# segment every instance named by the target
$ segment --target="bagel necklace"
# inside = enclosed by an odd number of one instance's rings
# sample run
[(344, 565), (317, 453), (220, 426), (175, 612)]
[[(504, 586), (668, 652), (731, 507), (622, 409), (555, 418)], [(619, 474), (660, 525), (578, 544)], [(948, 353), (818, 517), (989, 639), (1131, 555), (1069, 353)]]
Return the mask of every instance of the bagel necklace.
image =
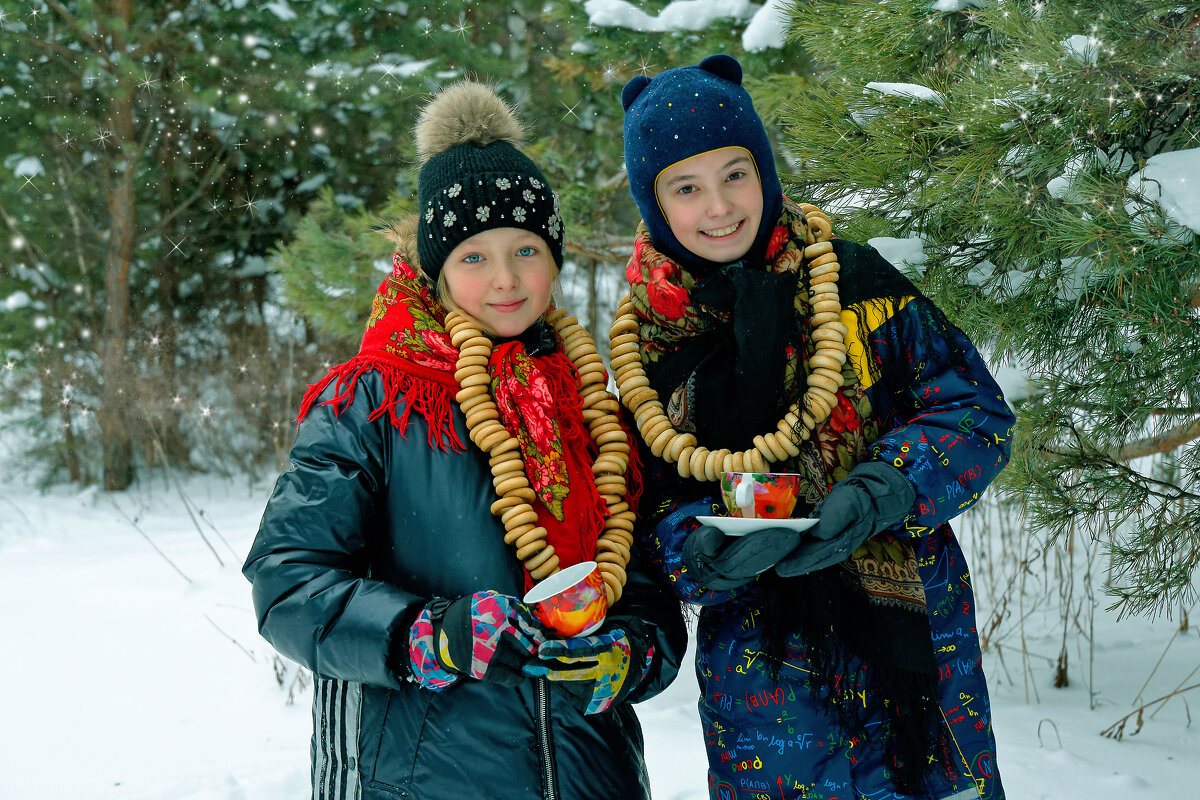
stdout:
[(811, 204), (801, 203), (809, 231), (803, 253), (809, 282), (812, 332), (816, 352), (808, 359), (807, 387), (802, 397), (790, 406), (775, 430), (753, 437), (754, 447), (737, 453), (726, 449), (712, 451), (698, 443), (694, 435), (677, 431), (666, 415), (661, 399), (650, 385), (642, 364), (640, 327), (631, 295), (623, 296), (610, 332), (611, 362), (621, 403), (633, 414), (640, 434), (654, 455), (676, 465), (680, 477), (717, 482), (724, 472), (766, 472), (769, 465), (800, 454), (800, 444), (811, 437), (817, 426), (826, 420), (837, 403), (837, 392), (843, 385), (842, 368), (846, 361), (848, 328), (840, 322), (841, 305), (837, 285), (840, 266), (831, 241), (831, 223), (827, 215)]
[[(491, 506), (492, 514), (499, 517), (505, 529), (505, 542), (516, 548), (516, 554), (536, 582), (559, 571), (559, 558), (546, 540), (548, 531), (537, 523), (537, 514), (532, 505), (535, 498), (516, 439), (500, 421), (499, 410), (491, 394), (492, 378), (487, 369), (494, 344), (474, 320), (454, 309), (446, 314), (445, 327), (453, 345), (460, 350), (454, 377), (461, 387), (455, 398), (464, 414), (471, 441), (490, 456), (489, 464), (498, 498)], [(620, 404), (606, 389), (606, 370), (591, 338), (576, 318), (559, 309), (552, 309), (544, 319), (553, 326), (563, 344), (565, 354), (578, 370), (583, 419), (599, 452), (591, 469), (596, 487), (610, 512), (596, 544), (595, 558), (605, 585), (609, 606), (621, 598), (632, 548), (635, 514), (625, 500), (629, 447), (628, 435), (615, 416)]]

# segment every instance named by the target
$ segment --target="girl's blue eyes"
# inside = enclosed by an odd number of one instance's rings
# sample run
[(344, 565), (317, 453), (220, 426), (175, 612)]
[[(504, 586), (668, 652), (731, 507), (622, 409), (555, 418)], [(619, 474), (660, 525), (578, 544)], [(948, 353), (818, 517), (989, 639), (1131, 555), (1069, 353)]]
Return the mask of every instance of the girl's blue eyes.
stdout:
[[(472, 253), (463, 257), (464, 262), (470, 264), (476, 264), (480, 263), (484, 260), (482, 255), (477, 253)], [(536, 254), (536, 249), (531, 246), (525, 246), (520, 248), (516, 251), (516, 255), (523, 257), (529, 257)]]

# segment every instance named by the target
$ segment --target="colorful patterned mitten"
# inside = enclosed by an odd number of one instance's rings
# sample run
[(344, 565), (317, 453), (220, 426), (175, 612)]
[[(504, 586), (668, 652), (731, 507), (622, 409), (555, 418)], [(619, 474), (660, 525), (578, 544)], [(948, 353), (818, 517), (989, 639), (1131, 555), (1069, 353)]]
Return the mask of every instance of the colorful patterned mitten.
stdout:
[(440, 692), (457, 682), (460, 676), (442, 668), (437, 658), (434, 642), (435, 632), (430, 604), (421, 610), (410, 629), (409, 638), (409, 657), (412, 675), (421, 686), (436, 692)]
[(542, 629), (525, 606), (512, 597), (488, 590), (450, 601), (442, 599), (434, 600), (419, 614), (410, 634), (410, 659), (414, 675), (421, 684), (437, 692), (454, 683), (459, 674), (512, 687), (526, 679), (521, 667), (533, 658), (545, 637)]
[(525, 674), (545, 677), (554, 683), (555, 688), (565, 693), (584, 714), (595, 714), (606, 710), (625, 696), (640, 683), (652, 664), (654, 647), (618, 628), (604, 633), (583, 637), (545, 641), (538, 650), (538, 657), (543, 663), (526, 665)]

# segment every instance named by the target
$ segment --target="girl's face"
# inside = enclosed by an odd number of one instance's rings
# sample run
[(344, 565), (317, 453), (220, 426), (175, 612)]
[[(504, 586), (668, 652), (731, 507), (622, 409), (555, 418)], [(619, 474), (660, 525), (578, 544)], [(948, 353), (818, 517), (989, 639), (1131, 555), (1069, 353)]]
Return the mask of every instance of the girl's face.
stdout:
[(654, 183), (657, 200), (669, 226), (679, 243), (696, 256), (718, 263), (728, 263), (740, 259), (751, 247), (757, 234), (763, 211), (763, 195), (756, 167), (749, 151), (740, 147), (724, 147), (677, 162), (661, 172)]
[(470, 236), (452, 250), (443, 265), (443, 274), (451, 302), (482, 324), (485, 330), (500, 337), (513, 337), (522, 333), (540, 317), (549, 306), (554, 278), (554, 263), (546, 242), (537, 234), (518, 228), (495, 228)]

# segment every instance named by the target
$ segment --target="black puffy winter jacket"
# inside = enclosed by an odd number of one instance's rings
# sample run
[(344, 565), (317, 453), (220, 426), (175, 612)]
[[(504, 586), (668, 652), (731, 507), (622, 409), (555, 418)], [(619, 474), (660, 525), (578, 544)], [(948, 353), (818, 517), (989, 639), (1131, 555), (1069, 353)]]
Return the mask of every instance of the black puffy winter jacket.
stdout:
[[(368, 423), (368, 412), (381, 404), (383, 389), (376, 373), (359, 378), (353, 402), (336, 416), (330, 406), (314, 406), (300, 426), (291, 454), (291, 468), (279, 477), (243, 570), (252, 585), (261, 634), (282, 653), (314, 671), (313, 795), (317, 800), (414, 798), (433, 800), (460, 798), (572, 800), (649, 797), (640, 726), (628, 701), (596, 716), (583, 716), (543, 679), (531, 679), (514, 689), (465, 679), (440, 694), (418, 687), (388, 660), (394, 643), (402, 649), (415, 614), (433, 597), (456, 597), (487, 588), (520, 597), (523, 571), (489, 508), (495, 497), (486, 455), (472, 446), (462, 453), (446, 453), (428, 445), (426, 422), (414, 413), (402, 437), (385, 415)], [(649, 637), (655, 647), (654, 666), (628, 699), (635, 702), (657, 695), (675, 677), (687, 639), (678, 603), (642, 567), (636, 553), (623, 596), (610, 613), (604, 629), (626, 625)], [(469, 442), (461, 413), (455, 408), (454, 425), (461, 441)]]

